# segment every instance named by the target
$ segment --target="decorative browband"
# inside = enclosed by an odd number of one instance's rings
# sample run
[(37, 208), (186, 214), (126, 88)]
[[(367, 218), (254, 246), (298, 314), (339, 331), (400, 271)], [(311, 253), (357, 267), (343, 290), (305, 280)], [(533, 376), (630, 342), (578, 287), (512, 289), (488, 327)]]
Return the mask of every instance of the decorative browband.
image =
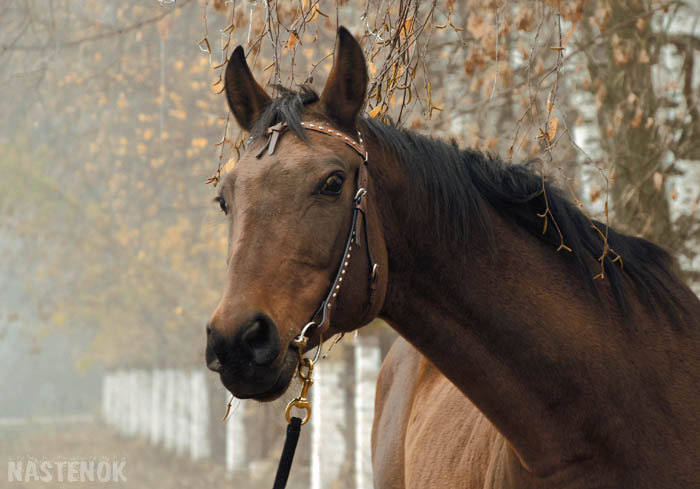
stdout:
[(306, 129), (322, 133), (341, 138), (345, 144), (353, 149), (362, 157), (364, 161), (367, 161), (368, 155), (363, 143), (364, 143), (362, 136), (359, 130), (357, 132), (359, 143), (343, 133), (334, 129), (315, 123), (306, 122), (302, 121), (300, 124)]
[[(343, 133), (332, 128), (318, 123), (306, 122), (299, 122), (304, 129), (329, 135), (340, 138), (344, 143), (358, 153), (366, 163), (368, 159), (368, 155), (363, 143), (362, 135), (358, 129), (357, 134), (359, 142)], [(260, 158), (267, 151), (268, 155), (274, 154), (279, 137), (288, 127), (287, 122), (280, 122), (266, 129), (266, 134), (268, 138), (267, 142), (255, 157)]]

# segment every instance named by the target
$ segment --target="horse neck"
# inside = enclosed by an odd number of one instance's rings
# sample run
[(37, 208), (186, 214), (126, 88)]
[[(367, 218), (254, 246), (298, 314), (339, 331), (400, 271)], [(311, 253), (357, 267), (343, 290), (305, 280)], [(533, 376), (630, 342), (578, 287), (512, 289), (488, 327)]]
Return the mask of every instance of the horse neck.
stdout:
[[(673, 344), (673, 335), (658, 335), (660, 325), (652, 325), (647, 314), (634, 312), (645, 307), (632, 299), (633, 312), (623, 319), (606, 284), (599, 286), (599, 300), (585, 289), (583, 282), (549, 246), (487, 206), (493, 236), (474, 234), (467, 243), (450, 242), (420, 230), (431, 229), (420, 210), (430, 208), (401, 176), (400, 162), (387, 159), (373, 177), (389, 260), (389, 286), (381, 316), (439, 368), (484, 413), (509, 442), (523, 465), (537, 475), (554, 474), (572, 463), (583, 464), (611, 447), (600, 447), (617, 436), (619, 418), (608, 414), (623, 412), (633, 420), (636, 415), (649, 417), (639, 401), (645, 385), (633, 385), (640, 377), (636, 364), (667, 339)], [(633, 355), (629, 352), (630, 339), (621, 326), (623, 320), (633, 323), (639, 332)], [(655, 376), (651, 368), (642, 375)]]

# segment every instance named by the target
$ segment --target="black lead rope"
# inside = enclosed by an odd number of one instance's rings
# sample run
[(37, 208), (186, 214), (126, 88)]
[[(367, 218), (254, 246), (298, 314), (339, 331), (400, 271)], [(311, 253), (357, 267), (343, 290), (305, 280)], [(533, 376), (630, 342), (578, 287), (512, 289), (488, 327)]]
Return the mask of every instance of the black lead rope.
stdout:
[(292, 417), (287, 427), (287, 432), (283, 450), (281, 456), (273, 487), (273, 489), (285, 489), (289, 476), (293, 460), (299, 437), (302, 419), (298, 417)]

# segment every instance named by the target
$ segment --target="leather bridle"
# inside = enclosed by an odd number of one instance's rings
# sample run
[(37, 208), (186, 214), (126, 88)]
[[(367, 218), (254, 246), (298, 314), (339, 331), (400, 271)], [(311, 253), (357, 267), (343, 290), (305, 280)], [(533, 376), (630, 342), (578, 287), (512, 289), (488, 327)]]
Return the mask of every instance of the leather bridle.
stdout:
[[(371, 252), (367, 226), (368, 156), (360, 131), (357, 131), (357, 141), (343, 133), (320, 123), (300, 122), (302, 129), (316, 132), (338, 138), (357, 153), (363, 160), (357, 172), (352, 207), (351, 221), (341, 260), (330, 288), (308, 322), (293, 341), (293, 345), (298, 349), (299, 357), (297, 368), (297, 375), (302, 385), (301, 394), (286, 405), (285, 416), (288, 422), (287, 433), (274, 484), (272, 489), (283, 489), (286, 485), (299, 436), (300, 427), (311, 418), (311, 404), (308, 398), (308, 391), (313, 383), (312, 374), (314, 365), (318, 359), (323, 341), (323, 335), (329, 328), (332, 307), (336, 300), (346, 275), (354, 247), (360, 249), (363, 233), (369, 268), (369, 312), (373, 308), (378, 279), (378, 264), (374, 262)], [(255, 157), (260, 158), (267, 151), (268, 156), (274, 154), (279, 139), (288, 127), (287, 122), (280, 122), (266, 129), (267, 141)], [(318, 346), (314, 359), (303, 357), (309, 340), (318, 333)], [(294, 407), (303, 410), (307, 413), (303, 419), (292, 415)]]
[[(357, 131), (357, 141), (341, 132), (322, 124), (302, 121), (301, 125), (304, 129), (332, 136), (338, 138), (357, 153), (364, 160), (358, 169), (352, 206), (351, 222), (341, 261), (329, 290), (308, 323), (302, 329), (299, 335), (293, 342), (300, 350), (306, 347), (309, 339), (319, 333), (319, 345), (323, 340), (322, 335), (327, 331), (330, 325), (331, 310), (343, 283), (352, 254), (353, 247), (357, 248), (361, 247), (362, 224), (364, 224), (364, 242), (368, 258), (369, 270), (369, 301), (371, 310), (377, 285), (378, 273), (378, 264), (373, 260), (369, 241), (366, 211), (368, 182), (368, 154), (365, 148), (361, 133)], [(266, 143), (255, 157), (260, 158), (267, 151), (268, 156), (274, 154), (279, 139), (288, 127), (287, 122), (280, 122), (268, 128), (266, 132), (268, 138)]]

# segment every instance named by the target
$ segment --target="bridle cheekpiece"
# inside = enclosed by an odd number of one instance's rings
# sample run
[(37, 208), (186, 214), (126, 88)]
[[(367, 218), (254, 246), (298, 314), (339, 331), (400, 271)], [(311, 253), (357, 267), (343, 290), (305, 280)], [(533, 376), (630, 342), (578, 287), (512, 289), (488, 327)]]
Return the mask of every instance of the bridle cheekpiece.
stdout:
[[(305, 349), (310, 338), (315, 334), (319, 333), (319, 346), (323, 340), (322, 335), (328, 330), (330, 323), (331, 309), (341, 288), (352, 254), (353, 247), (361, 248), (362, 223), (364, 223), (364, 243), (367, 251), (369, 267), (369, 280), (370, 305), (372, 301), (377, 286), (378, 272), (378, 264), (374, 262), (370, 249), (366, 219), (366, 213), (368, 182), (368, 154), (361, 133), (357, 130), (357, 141), (344, 133), (323, 124), (303, 121), (299, 124), (306, 130), (312, 131), (338, 138), (350, 148), (354, 150), (363, 160), (357, 172), (355, 191), (352, 202), (352, 210), (351, 223), (343, 254), (342, 259), (330, 288), (320, 305), (294, 341), (295, 346), (301, 351)], [(257, 158), (262, 157), (266, 151), (268, 155), (273, 155), (280, 137), (288, 127), (287, 122), (280, 122), (266, 129), (267, 141), (257, 154)], [(313, 361), (317, 361), (320, 347)]]
[[(297, 375), (302, 385), (301, 394), (288, 403), (284, 413), (288, 422), (287, 435), (274, 483), (273, 489), (283, 489), (286, 485), (299, 435), (300, 427), (311, 418), (311, 404), (308, 398), (308, 392), (314, 381), (312, 377), (313, 368), (319, 357), (324, 334), (329, 328), (332, 307), (341, 289), (352, 254), (353, 247), (360, 248), (363, 234), (369, 267), (369, 308), (371, 312), (378, 280), (378, 264), (373, 260), (369, 242), (366, 210), (368, 193), (368, 156), (361, 133), (357, 131), (357, 141), (345, 134), (323, 124), (300, 121), (303, 129), (324, 134), (338, 138), (357, 153), (363, 160), (358, 169), (352, 203), (351, 223), (341, 260), (330, 288), (318, 308), (293, 342), (299, 353), (297, 368)], [(279, 139), (288, 127), (287, 122), (280, 122), (266, 129), (267, 141), (257, 154), (256, 158), (261, 158), (266, 151), (268, 155), (274, 154)], [(318, 333), (318, 347), (313, 359), (303, 356), (309, 340)], [(293, 408), (305, 411), (304, 419), (292, 415)], [(363, 223), (365, 228), (362, 234)]]

